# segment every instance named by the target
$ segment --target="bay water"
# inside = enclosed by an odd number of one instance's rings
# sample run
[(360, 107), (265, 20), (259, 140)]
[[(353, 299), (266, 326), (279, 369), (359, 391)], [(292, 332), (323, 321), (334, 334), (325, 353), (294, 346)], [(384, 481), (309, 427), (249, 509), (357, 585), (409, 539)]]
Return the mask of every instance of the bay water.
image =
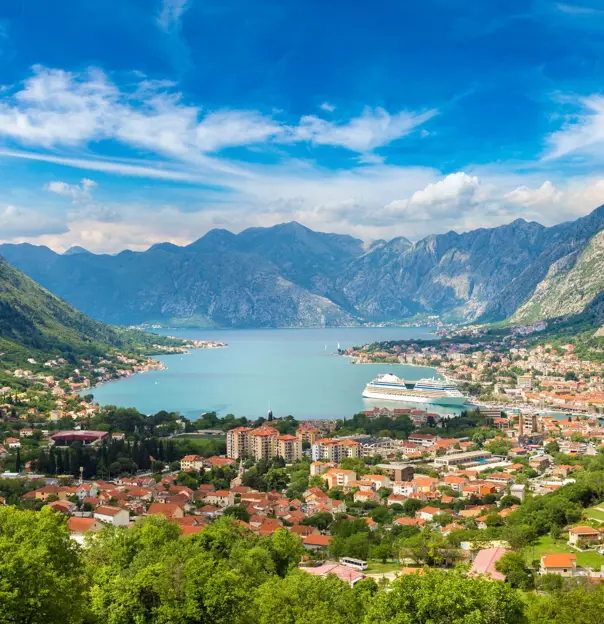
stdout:
[[(299, 419), (344, 418), (374, 406), (401, 407), (422, 407), (397, 402), (362, 399), (364, 385), (379, 373), (392, 372), (401, 377), (417, 379), (436, 375), (434, 369), (396, 364), (351, 364), (350, 358), (333, 355), (339, 346), (343, 348), (379, 341), (417, 338), (428, 339), (434, 338), (433, 330), (422, 327), (401, 328), (238, 329), (201, 329), (173, 330), (162, 332), (176, 337), (225, 341), (229, 347), (217, 349), (196, 349), (187, 354), (176, 354), (157, 357), (167, 366), (167, 370), (144, 373), (104, 384), (91, 391), (99, 403), (138, 408), (142, 413), (152, 413), (160, 410), (177, 411), (187, 418), (194, 419), (204, 412), (215, 411), (221, 416), (231, 413), (250, 418), (266, 416), (269, 406), (277, 417), (292, 415)], [(430, 411), (451, 415), (461, 410), (429, 406)]]

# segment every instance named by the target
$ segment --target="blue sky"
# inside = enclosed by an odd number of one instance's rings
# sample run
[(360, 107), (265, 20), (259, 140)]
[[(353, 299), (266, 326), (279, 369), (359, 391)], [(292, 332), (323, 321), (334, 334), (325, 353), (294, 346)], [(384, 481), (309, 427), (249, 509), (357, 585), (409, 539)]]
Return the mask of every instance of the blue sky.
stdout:
[(431, 233), (494, 226), (522, 217), (549, 225), (585, 214), (604, 202), (604, 5), (601, 1), (429, 0), (419, 3), (378, 0), (374, 3), (273, 0), (252, 3), (241, 0), (65, 0), (59, 3), (31, 0), (25, 3), (3, 3), (0, 22), (0, 241), (43, 243), (61, 251), (74, 244), (105, 252), (144, 248), (163, 239), (184, 245), (215, 226), (235, 230), (295, 219), (315, 229), (353, 234), (366, 240), (404, 235), (415, 240)]

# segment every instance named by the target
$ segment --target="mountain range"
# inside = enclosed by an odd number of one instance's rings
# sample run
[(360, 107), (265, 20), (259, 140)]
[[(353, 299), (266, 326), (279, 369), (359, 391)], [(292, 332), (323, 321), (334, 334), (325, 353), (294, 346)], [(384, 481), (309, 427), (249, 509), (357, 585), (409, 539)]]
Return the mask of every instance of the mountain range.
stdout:
[(173, 326), (269, 327), (345, 325), (369, 322), (396, 322), (427, 314), (454, 321), (499, 321), (508, 319), (520, 323), (582, 312), (604, 288), (604, 206), (581, 218), (551, 227), (520, 219), (496, 228), (431, 235), (414, 243), (402, 237), (365, 244), (352, 236), (316, 232), (295, 222), (264, 228), (250, 228), (238, 234), (216, 228), (186, 247), (161, 242), (142, 252), (124, 251), (115, 255), (95, 254), (76, 247), (61, 255), (44, 246), (25, 244), (0, 244), (0, 254), (41, 285), (98, 321), (125, 325), (146, 323)]

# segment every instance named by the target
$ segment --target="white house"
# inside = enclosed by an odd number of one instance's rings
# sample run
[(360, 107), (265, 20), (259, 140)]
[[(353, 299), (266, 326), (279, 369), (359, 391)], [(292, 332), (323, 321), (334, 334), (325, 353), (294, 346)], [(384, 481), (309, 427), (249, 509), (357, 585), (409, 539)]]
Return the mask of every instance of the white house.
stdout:
[(116, 526), (128, 526), (129, 522), (129, 512), (126, 510), (118, 507), (108, 506), (99, 506), (94, 513), (94, 518), (102, 522)]

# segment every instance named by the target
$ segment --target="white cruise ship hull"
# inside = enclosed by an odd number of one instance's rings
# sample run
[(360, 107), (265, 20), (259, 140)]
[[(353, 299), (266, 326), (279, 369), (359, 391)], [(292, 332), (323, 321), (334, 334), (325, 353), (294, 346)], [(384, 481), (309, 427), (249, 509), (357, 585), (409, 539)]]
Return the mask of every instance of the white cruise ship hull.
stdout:
[(363, 397), (371, 399), (394, 401), (413, 403), (428, 404), (444, 406), (462, 406), (467, 403), (468, 398), (462, 395), (458, 396), (451, 396), (444, 394), (437, 396), (430, 396), (427, 392), (424, 396), (421, 391), (417, 391), (401, 392), (400, 390), (396, 393), (389, 393), (380, 389), (367, 387), (362, 394)]

